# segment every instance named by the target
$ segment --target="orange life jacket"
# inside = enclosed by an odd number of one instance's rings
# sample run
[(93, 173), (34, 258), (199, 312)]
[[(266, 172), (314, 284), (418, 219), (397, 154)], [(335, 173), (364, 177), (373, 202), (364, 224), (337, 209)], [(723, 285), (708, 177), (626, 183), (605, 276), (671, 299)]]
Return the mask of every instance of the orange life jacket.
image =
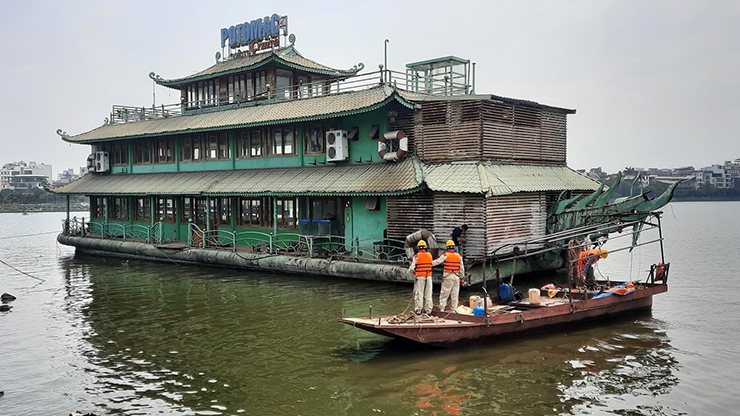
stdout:
[(446, 258), (444, 264), (444, 273), (460, 273), (461, 258), (460, 254), (453, 251), (448, 251), (446, 254)]
[(582, 251), (579, 255), (579, 260), (578, 262), (582, 270), (584, 268), (589, 258), (589, 256), (594, 256), (595, 258), (594, 264), (598, 260), (601, 253), (601, 249), (595, 248), (594, 249)]
[(431, 254), (425, 251), (421, 251), (415, 255), (416, 260), (415, 273), (415, 277), (423, 277), (430, 276), (432, 271), (432, 265), (433, 259)]

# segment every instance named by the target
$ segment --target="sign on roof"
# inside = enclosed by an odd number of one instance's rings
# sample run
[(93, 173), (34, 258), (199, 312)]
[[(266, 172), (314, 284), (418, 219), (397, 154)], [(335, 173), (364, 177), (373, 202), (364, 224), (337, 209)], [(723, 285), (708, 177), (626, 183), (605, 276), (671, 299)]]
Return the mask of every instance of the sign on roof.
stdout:
[(271, 16), (266, 16), (261, 19), (257, 19), (228, 27), (220, 30), (221, 46), (223, 49), (228, 44), (231, 49), (235, 49), (248, 46), (251, 53), (280, 46), (279, 37), (282, 31), (283, 35), (287, 36), (288, 32), (287, 25), (287, 16), (280, 16), (276, 13)]

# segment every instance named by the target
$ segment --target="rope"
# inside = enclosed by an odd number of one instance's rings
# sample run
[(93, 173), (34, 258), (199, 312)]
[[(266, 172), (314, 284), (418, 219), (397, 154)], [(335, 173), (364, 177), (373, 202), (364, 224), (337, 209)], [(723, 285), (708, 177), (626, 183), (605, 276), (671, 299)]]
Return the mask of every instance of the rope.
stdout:
[(19, 238), (37, 236), (42, 235), (53, 234), (57, 234), (60, 232), (56, 231), (52, 231), (50, 232), (46, 232), (33, 234), (21, 235), (9, 236), (0, 238), (5, 239)]
[(10, 268), (22, 274), (32, 278), (40, 281), (41, 282), (45, 282), (45, 279), (40, 278), (32, 275), (21, 270), (15, 267), (10, 265), (4, 261), (0, 259), (0, 263), (1, 263)]

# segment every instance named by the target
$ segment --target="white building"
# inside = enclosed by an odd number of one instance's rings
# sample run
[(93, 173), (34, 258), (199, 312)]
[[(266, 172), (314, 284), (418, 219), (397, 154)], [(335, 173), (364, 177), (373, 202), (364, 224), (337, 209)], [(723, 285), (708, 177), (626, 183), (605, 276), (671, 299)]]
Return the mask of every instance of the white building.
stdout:
[(696, 174), (697, 186), (710, 186), (718, 188), (729, 188), (733, 187), (733, 178), (727, 174), (725, 168), (719, 165), (711, 165), (713, 166), (701, 168)]
[(4, 183), (5, 188), (13, 190), (29, 190), (39, 187), (45, 181), (50, 183), (52, 176), (52, 165), (38, 164), (32, 161), (28, 162), (21, 161), (19, 162), (6, 163), (0, 170), (0, 182)]

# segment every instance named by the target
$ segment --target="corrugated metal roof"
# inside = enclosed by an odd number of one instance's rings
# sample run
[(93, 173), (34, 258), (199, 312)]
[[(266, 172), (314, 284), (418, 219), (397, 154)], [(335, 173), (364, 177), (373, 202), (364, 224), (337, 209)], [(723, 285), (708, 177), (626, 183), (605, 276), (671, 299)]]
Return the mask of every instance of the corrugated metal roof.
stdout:
[(411, 192), (419, 188), (422, 183), (416, 179), (414, 164), (419, 162), (415, 159), (410, 158), (398, 163), (381, 163), (362, 165), (325, 166), (311, 167), (237, 170), (231, 171), (183, 172), (140, 174), (122, 174), (106, 175), (88, 174), (69, 185), (52, 190), (61, 194), (110, 195), (259, 195), (263, 194), (276, 195), (284, 194), (288, 195), (379, 195)]
[(352, 76), (365, 66), (356, 67), (351, 70), (341, 70), (329, 67), (303, 57), (293, 46), (288, 47), (269, 52), (246, 56), (242, 56), (219, 62), (206, 69), (182, 78), (168, 79), (156, 79), (156, 82), (162, 85), (175, 88), (184, 83), (212, 77), (219, 74), (225, 74), (246, 71), (256, 67), (261, 67), (267, 65), (267, 63), (276, 61), (290, 67), (312, 73), (316, 73), (335, 76), (337, 73), (341, 76)]
[(403, 98), (387, 85), (380, 85), (369, 89), (289, 101), (265, 104), (213, 112), (110, 125), (104, 125), (91, 131), (74, 136), (64, 137), (65, 142), (88, 143), (112, 139), (144, 137), (159, 135), (260, 125), (280, 124), (295, 121), (302, 121), (326, 118), (369, 111), (395, 97), (399, 102), (405, 102)]
[(424, 180), (430, 190), (457, 193), (485, 193), (493, 196), (524, 192), (575, 190), (594, 190), (598, 188), (598, 183), (574, 171), (566, 166), (553, 166), (514, 164), (498, 164), (494, 162), (484, 162), (480, 163), (422, 164)]
[[(417, 158), (408, 158), (398, 163), (381, 163), (353, 165), (223, 171), (101, 175), (89, 174), (70, 184), (52, 191), (63, 194), (112, 195), (258, 195), (262, 194), (279, 195), (382, 195), (414, 192), (425, 184), (430, 190), (442, 192), (484, 194), (488, 196), (508, 195), (512, 193), (572, 190), (596, 190), (600, 184), (564, 166), (553, 166), (506, 164), (497, 164), (492, 162), (474, 163), (427, 164), (419, 162)], [(417, 176), (417, 170), (421, 170), (421, 177)]]

